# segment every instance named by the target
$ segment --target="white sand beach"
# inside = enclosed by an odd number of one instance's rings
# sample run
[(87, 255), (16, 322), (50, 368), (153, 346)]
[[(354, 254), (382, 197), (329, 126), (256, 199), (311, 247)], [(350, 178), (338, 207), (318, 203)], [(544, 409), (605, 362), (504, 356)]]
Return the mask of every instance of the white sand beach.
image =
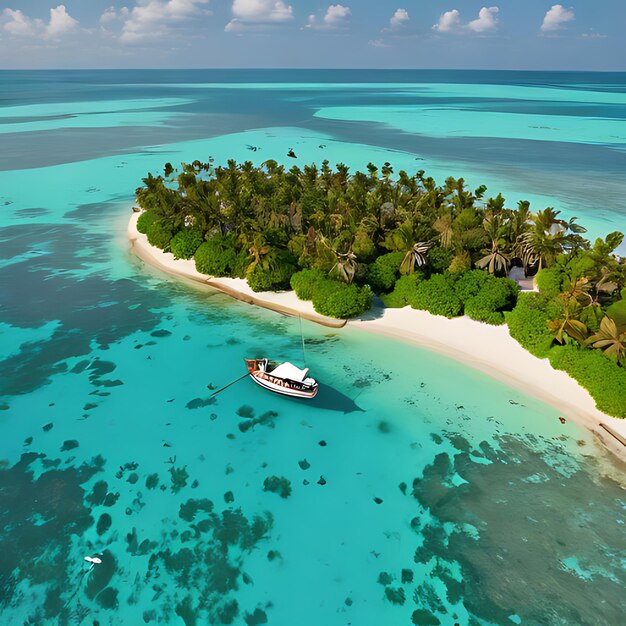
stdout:
[[(548, 360), (536, 358), (519, 345), (509, 334), (506, 326), (492, 326), (463, 317), (451, 319), (406, 307), (402, 309), (385, 309), (379, 314), (348, 322), (349, 327), (385, 335), (432, 350), (464, 363), (542, 400), (560, 411), (554, 418), (565, 417), (593, 431), (604, 445), (622, 459), (626, 461), (626, 421), (605, 414), (597, 409), (590, 394), (564, 372), (553, 369)], [(340, 328), (346, 325), (345, 321), (325, 317), (315, 312), (311, 303), (299, 300), (293, 292), (269, 293), (258, 294), (252, 291), (244, 279), (211, 278), (197, 272), (193, 261), (175, 260), (171, 253), (165, 253), (149, 244), (146, 236), (137, 231), (136, 224), (139, 214), (134, 212), (128, 224), (128, 236), (134, 253), (145, 262), (169, 274), (190, 280), (224, 292), (240, 300), (285, 314), (297, 316), (329, 327)]]

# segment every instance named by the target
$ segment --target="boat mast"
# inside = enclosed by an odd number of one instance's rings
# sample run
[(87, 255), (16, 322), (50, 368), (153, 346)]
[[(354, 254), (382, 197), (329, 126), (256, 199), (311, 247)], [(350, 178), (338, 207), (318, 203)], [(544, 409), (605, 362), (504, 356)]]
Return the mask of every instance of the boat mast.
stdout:
[(300, 315), (299, 316), (299, 320), (301, 337), (302, 347), (303, 360), (303, 364), (306, 366), (305, 342), (304, 340), (302, 328), (302, 319)]

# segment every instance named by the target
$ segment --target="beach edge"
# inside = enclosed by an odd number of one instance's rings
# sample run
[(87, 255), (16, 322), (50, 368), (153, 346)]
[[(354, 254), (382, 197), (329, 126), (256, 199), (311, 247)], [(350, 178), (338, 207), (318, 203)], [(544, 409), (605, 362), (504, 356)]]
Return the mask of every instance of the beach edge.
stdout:
[(254, 293), (243, 279), (208, 277), (196, 271), (193, 260), (175, 260), (172, 255), (150, 245), (145, 234), (137, 232), (136, 224), (140, 213), (133, 212), (127, 226), (127, 234), (132, 253), (145, 263), (167, 274), (223, 293), (243, 302), (262, 307), (281, 314), (303, 318), (329, 328), (340, 329), (347, 326), (385, 336), (441, 354), (470, 367), (542, 401), (558, 410), (574, 422), (592, 432), (601, 443), (621, 461), (626, 463), (626, 421), (600, 412), (588, 391), (566, 373), (553, 368), (547, 359), (539, 359), (528, 352), (509, 335), (506, 325), (492, 326), (463, 317), (450, 319), (406, 307), (402, 309), (386, 309), (372, 319), (340, 320), (320, 315), (314, 311), (310, 302), (298, 300), (294, 292), (265, 292), (261, 295)]

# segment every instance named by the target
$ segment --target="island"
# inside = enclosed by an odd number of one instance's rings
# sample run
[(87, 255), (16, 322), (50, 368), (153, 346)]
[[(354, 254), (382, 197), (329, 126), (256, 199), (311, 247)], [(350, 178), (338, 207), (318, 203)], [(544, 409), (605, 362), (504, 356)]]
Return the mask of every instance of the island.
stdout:
[(468, 190), (464, 180), (450, 177), (441, 186), (423, 171), (395, 173), (390, 162), (351, 173), (343, 163), (286, 167), (270, 159), (258, 167), (250, 162), (217, 165), (210, 159), (174, 167), (167, 162), (162, 175), (148, 174), (136, 192), (136, 206), (128, 231), (135, 252), (148, 262), (172, 274), (200, 282), (251, 303), (332, 326), (353, 325), (436, 349), (537, 395), (595, 431), (608, 446), (623, 453), (626, 440), (626, 344), (626, 261), (615, 252), (624, 238), (619, 231), (589, 242), (576, 218), (565, 220), (554, 207), (532, 211), (528, 201), (509, 209), (502, 195), (486, 197), (486, 186)]

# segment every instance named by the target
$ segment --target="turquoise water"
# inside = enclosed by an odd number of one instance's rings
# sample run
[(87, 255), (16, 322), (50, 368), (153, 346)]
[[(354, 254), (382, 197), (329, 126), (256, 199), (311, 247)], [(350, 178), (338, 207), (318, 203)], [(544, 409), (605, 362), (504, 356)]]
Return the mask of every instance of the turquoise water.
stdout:
[[(294, 85), (291, 74), (264, 75), (250, 96), (244, 90), (249, 76), (231, 75), (232, 90), (223, 75), (154, 73), (0, 73), (0, 128), (10, 128), (0, 162), (0, 504), (0, 624), (160, 624), (393, 625), (439, 621), (443, 624), (618, 624), (623, 611), (625, 510), (619, 470), (587, 433), (568, 422), (560, 424), (556, 410), (439, 355), (353, 330), (330, 331), (304, 322), (307, 363), (323, 386), (317, 399), (307, 404), (268, 394), (246, 379), (211, 401), (207, 385), (221, 386), (242, 374), (242, 357), (261, 353), (301, 362), (300, 328), (296, 321), (179, 284), (142, 265), (129, 251), (125, 231), (134, 189), (146, 172), (172, 162), (208, 157), (282, 161), (293, 147), (300, 163), (327, 158), (360, 167), (369, 160), (448, 174), (463, 161), (426, 141), (418, 154), (404, 146), (391, 114), (380, 128), (353, 126), (359, 98), (366, 107), (389, 95), (391, 112), (403, 94), (433, 93), (432, 78), (358, 77), (358, 88), (315, 72), (308, 84)], [(567, 86), (591, 81), (588, 75), (567, 75), (568, 83), (523, 102), (526, 108), (556, 107), (553, 91), (564, 92), (560, 108), (568, 108), (574, 90), (618, 124), (624, 85)], [(554, 204), (572, 192), (561, 188), (591, 149), (609, 164), (622, 158), (616, 142), (590, 146), (572, 136), (570, 157), (540, 176), (552, 179)], [(586, 206), (584, 216), (599, 230), (620, 226), (620, 206), (604, 202)], [(435, 88), (457, 99), (470, 77), (453, 76)], [(313, 117), (326, 106), (343, 107), (353, 116), (331, 122)], [(498, 180), (510, 180), (509, 167), (495, 158), (488, 165)], [(104, 561), (90, 572), (83, 556), (98, 553)], [(270, 477), (279, 477), (282, 494), (264, 489)], [(526, 84), (532, 77), (519, 75), (519, 90), (546, 89)], [(625, 183), (608, 179), (615, 164), (606, 166), (607, 190)], [(474, 84), (466, 98), (492, 88)], [(501, 135), (511, 127), (492, 125)]]

